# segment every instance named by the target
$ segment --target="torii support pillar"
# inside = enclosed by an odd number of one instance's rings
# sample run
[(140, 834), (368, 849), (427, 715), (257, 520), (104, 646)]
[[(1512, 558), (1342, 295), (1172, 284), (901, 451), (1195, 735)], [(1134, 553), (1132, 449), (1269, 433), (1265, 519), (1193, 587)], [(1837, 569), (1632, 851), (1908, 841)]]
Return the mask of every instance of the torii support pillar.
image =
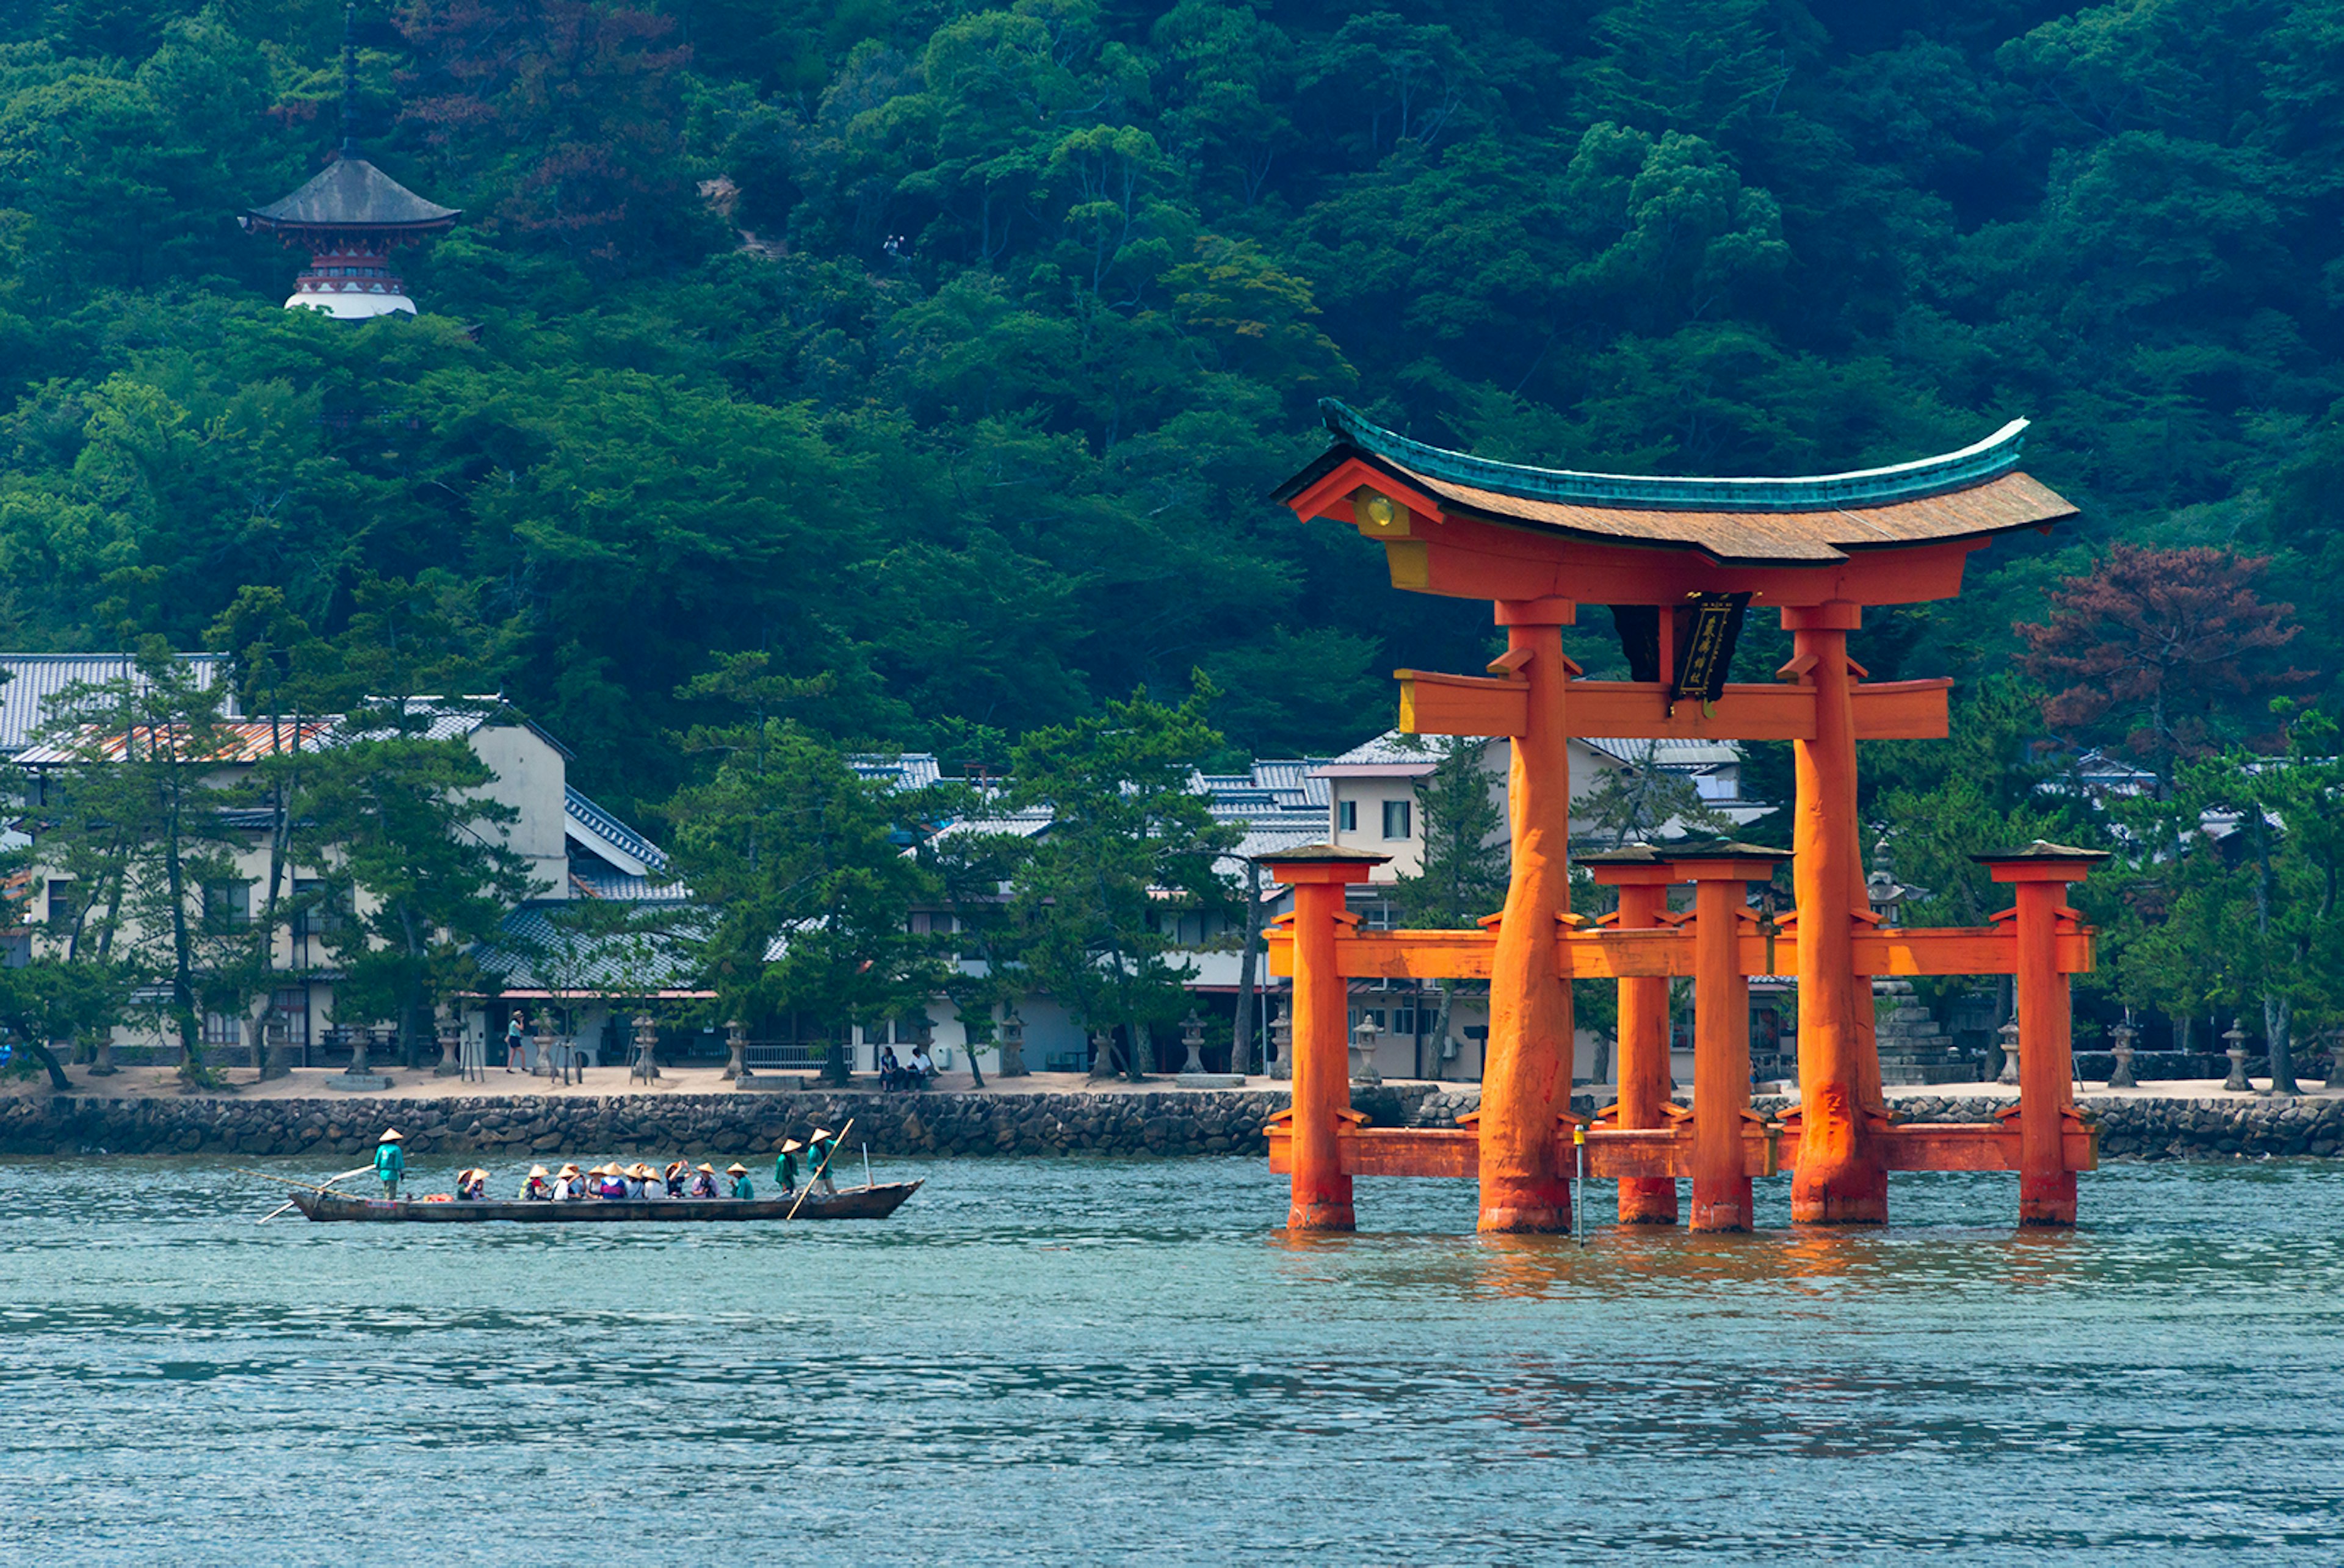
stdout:
[(1813, 1223), (1884, 1223), (1887, 1218), (1885, 1162), (1871, 1134), (1873, 1118), (1881, 1114), (1877, 1062), (1872, 1056), (1871, 997), (1854, 968), (1854, 926), (1863, 883), (1856, 805), (1856, 758), (1847, 633), (1860, 624), (1861, 606), (1834, 600), (1813, 606), (1785, 606), (1782, 619), (1793, 636), (1793, 658), (1783, 673), (1815, 689), (1814, 738), (1794, 740), (1793, 882), (1798, 922), (1798, 1053), (1803, 1135), (1791, 1196), (1793, 1220)]
[(1509, 892), (1491, 958), (1490, 1018), (1479, 1128), (1480, 1230), (1515, 1232), (1565, 1232), (1571, 1228), (1571, 1180), (1554, 1131), (1568, 1108), (1575, 1029), (1570, 984), (1558, 971), (1553, 953), (1560, 918), (1570, 911), (1568, 845), (1571, 790), (1565, 711), (1569, 679), (1578, 672), (1562, 652), (1559, 627), (1575, 621), (1575, 604), (1567, 599), (1498, 601), (1495, 620), (1508, 631), (1508, 651), (1493, 668), (1527, 685), (1524, 720), (1511, 747), (1510, 797), (1512, 855)]
[(1352, 1177), (1342, 1170), (1338, 1129), (1349, 1108), (1348, 984), (1339, 971), (1335, 943), (1339, 926), (1346, 917), (1344, 887), (1365, 880), (1386, 855), (1318, 844), (1287, 852), (1268, 862), (1272, 880), (1293, 886), (1295, 902), (1289, 916), (1294, 955), (1292, 992), (1291, 1193), (1288, 1227), (1290, 1230), (1349, 1231), (1355, 1229)]
[(2066, 885), (2082, 880), (2106, 854), (2038, 843), (2027, 851), (1975, 857), (1988, 867), (1995, 882), (2015, 884), (2016, 956), (2015, 987), (2020, 1045), (2020, 1224), (2024, 1227), (2073, 1228), (2077, 1217), (2077, 1179), (2066, 1157), (2066, 1130), (2073, 1113), (2072, 1007), (2070, 980), (2057, 964), (2057, 941), (2063, 921), (2073, 930), (2081, 917), (2066, 905)]
[[(1618, 980), (1618, 1087), (1616, 1127), (1633, 1129), (1655, 1129), (1663, 1126), (1664, 1109), (1671, 1102), (1670, 1027), (1670, 980), (1665, 976), (1631, 976)], [(1620, 930), (1656, 929), (1662, 926), (1669, 885), (1682, 879), (1682, 873), (1647, 846), (1635, 847), (1581, 857), (1597, 884), (1616, 886), (1619, 903), (1614, 927)], [(1673, 1178), (1628, 1177), (1618, 1180), (1619, 1223), (1625, 1225), (1673, 1225), (1679, 1220), (1677, 1188)]]
[(1747, 1231), (1753, 1228), (1753, 1190), (1744, 1158), (1743, 1130), (1750, 1101), (1749, 985), (1740, 965), (1740, 942), (1750, 880), (1767, 880), (1783, 855), (1729, 844), (1708, 855), (1691, 853), (1674, 860), (1678, 875), (1695, 884), (1694, 960), (1695, 1006), (1695, 1076), (1691, 1229), (1699, 1231)]

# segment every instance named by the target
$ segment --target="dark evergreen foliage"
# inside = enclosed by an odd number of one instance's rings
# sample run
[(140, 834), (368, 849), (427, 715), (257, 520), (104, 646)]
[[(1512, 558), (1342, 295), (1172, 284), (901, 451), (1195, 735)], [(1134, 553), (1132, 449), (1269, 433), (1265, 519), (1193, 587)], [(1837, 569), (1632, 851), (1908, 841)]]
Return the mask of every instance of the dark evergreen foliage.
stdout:
[[(339, 137), (341, 5), (327, 0), (124, 5), (68, 0), (0, 21), (1, 642), (37, 650), (123, 644), (151, 632), (190, 645), (252, 583), (330, 637), (401, 583), (468, 625), (506, 693), (580, 749), (580, 783), (638, 811), (684, 782), (676, 732), (731, 717), (691, 693), (729, 656), (758, 652), (794, 683), (773, 714), (844, 744), (944, 744), (1075, 722), (1139, 684), (1171, 693), (1206, 669), (1232, 746), (1287, 751), (1341, 744), (1388, 722), (1393, 663), (1473, 668), (1487, 611), (1389, 590), (1378, 554), (1335, 528), (1300, 528), (1262, 495), (1316, 447), (1310, 400), (1333, 390), (1418, 436), (1519, 460), (1725, 473), (1824, 470), (1945, 450), (2020, 412), (2038, 419), (2028, 466), (2087, 509), (2079, 530), (1996, 546), (1960, 603), (1874, 617), (1860, 651), (1875, 673), (1981, 673), (2006, 663), (2049, 584), (2109, 540), (2266, 552), (2309, 628), (2289, 656), (2334, 678), (2338, 518), (2344, 258), (2344, 5), (2178, 0), (2137, 5), (1806, 5), (1709, 0), (1390, 5), (1035, 0), (980, 10), (926, 4), (421, 0), (360, 6), (356, 135), (387, 173), (467, 216), (409, 269), (427, 315), (352, 328), (277, 309), (298, 259), (233, 223), (319, 169)], [(1591, 629), (1574, 650), (1599, 674), (1617, 657)], [(1769, 638), (1754, 626), (1739, 674), (1763, 676)]]

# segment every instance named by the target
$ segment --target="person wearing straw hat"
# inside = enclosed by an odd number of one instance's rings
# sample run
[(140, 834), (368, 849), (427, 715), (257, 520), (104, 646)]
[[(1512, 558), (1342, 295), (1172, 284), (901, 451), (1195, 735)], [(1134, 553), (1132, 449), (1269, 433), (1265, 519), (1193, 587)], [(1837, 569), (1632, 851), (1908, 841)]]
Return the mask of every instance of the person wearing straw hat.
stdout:
[(598, 1168), (599, 1182), (594, 1194), (601, 1199), (614, 1200), (624, 1199), (630, 1196), (622, 1169), (616, 1162), (610, 1162)]
[(636, 1198), (646, 1200), (662, 1200), (667, 1196), (663, 1181), (657, 1167), (644, 1162), (638, 1162), (630, 1173), (636, 1180)]
[(783, 1197), (793, 1195), (797, 1183), (798, 1165), (796, 1155), (806, 1147), (797, 1139), (785, 1139), (779, 1148), (775, 1161), (775, 1179)]
[(395, 1128), (385, 1130), (379, 1141), (374, 1157), (374, 1168), (377, 1178), (382, 1184), (385, 1200), (396, 1200), (399, 1187), (405, 1175), (406, 1166), (402, 1146), (402, 1136)]
[(518, 1195), (520, 1199), (526, 1201), (550, 1200), (557, 1195), (545, 1167), (539, 1165), (531, 1167)]
[(672, 1199), (683, 1199), (692, 1172), (690, 1162), (680, 1158), (667, 1165), (663, 1173), (663, 1186), (666, 1196)]
[(584, 1178), (579, 1166), (574, 1163), (565, 1163), (555, 1175), (552, 1196), (557, 1200), (574, 1200), (583, 1199), (586, 1195)]
[(459, 1171), (454, 1197), (460, 1201), (479, 1201), (484, 1198), (488, 1172), (483, 1169), (473, 1168)]
[(716, 1175), (712, 1166), (703, 1162), (695, 1168), (689, 1189), (689, 1196), (697, 1199), (712, 1199), (718, 1196)]
[(836, 1189), (829, 1169), (834, 1161), (838, 1134), (819, 1126), (813, 1129), (807, 1141), (807, 1156), (813, 1174), (811, 1184), (813, 1189), (826, 1196), (835, 1196)]
[(726, 1174), (732, 1178), (731, 1196), (738, 1199), (750, 1199), (754, 1198), (753, 1186), (747, 1168), (737, 1161), (727, 1167)]

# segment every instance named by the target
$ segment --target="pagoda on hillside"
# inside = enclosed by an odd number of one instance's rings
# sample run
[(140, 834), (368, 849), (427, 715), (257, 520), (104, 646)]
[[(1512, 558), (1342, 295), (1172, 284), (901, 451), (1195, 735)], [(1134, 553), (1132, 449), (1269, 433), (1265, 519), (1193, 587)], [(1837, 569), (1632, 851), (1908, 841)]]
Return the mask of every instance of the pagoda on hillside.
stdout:
[(337, 161), (294, 192), (273, 204), (240, 214), (237, 223), (248, 231), (275, 234), (284, 245), (306, 247), (311, 257), (285, 308), (318, 309), (341, 319), (361, 319), (396, 312), (417, 313), (404, 281), (390, 266), (392, 248), (449, 229), (460, 213), (417, 196), (359, 156), (352, 127), (355, 96), (355, 49), (347, 9), (343, 62), (342, 142)]

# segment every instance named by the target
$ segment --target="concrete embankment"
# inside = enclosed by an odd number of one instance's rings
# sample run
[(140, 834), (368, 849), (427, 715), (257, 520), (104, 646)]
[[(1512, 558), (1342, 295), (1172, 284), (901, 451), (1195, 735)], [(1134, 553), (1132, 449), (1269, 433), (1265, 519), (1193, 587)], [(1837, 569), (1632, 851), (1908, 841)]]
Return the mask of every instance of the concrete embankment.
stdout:
[[(0, 1154), (351, 1155), (369, 1149), (385, 1126), (399, 1126), (413, 1155), (770, 1155), (783, 1138), (854, 1120), (850, 1148), (867, 1142), (874, 1155), (1177, 1156), (1264, 1153), (1263, 1122), (1289, 1103), (1284, 1087), (1213, 1092), (951, 1093), (828, 1093), (368, 1098), (12, 1097), (0, 1100)], [(2081, 1096), (2078, 1105), (2100, 1122), (2104, 1157), (2157, 1158), (2337, 1155), (2344, 1147), (2344, 1097), (2152, 1096)], [(1356, 1090), (1356, 1102), (1376, 1125), (1447, 1126), (1479, 1103), (1478, 1087), (1408, 1084)], [(2012, 1102), (2006, 1093), (1904, 1093), (1894, 1103), (1908, 1120), (1986, 1121)], [(1761, 1097), (1753, 1108), (1773, 1115), (1794, 1103), (1782, 1097)], [(1572, 1104), (1582, 1116), (1597, 1104), (1583, 1093)]]

